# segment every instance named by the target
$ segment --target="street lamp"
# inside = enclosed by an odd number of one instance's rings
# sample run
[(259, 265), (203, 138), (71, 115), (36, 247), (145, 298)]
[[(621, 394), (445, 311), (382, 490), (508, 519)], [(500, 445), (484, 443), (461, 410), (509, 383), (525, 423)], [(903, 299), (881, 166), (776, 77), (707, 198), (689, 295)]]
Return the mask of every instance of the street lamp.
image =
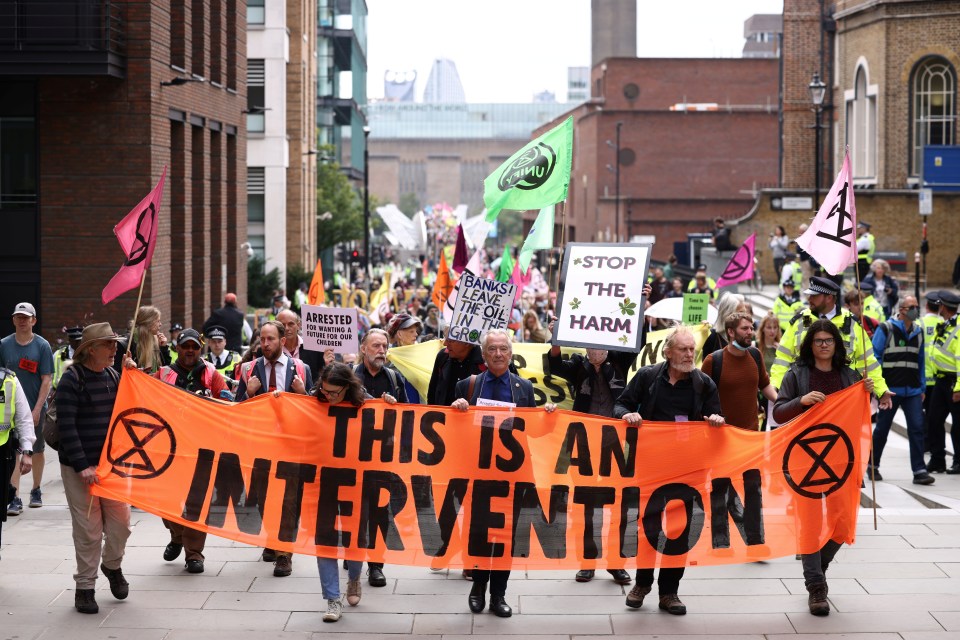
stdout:
[(368, 140), (370, 132), (370, 126), (363, 126), (364, 142), (364, 231), (364, 259), (363, 263), (365, 275), (366, 288), (369, 294), (371, 278), (370, 263), (369, 238), (370, 234), (369, 229), (370, 216), (369, 207), (369, 157)]
[[(615, 208), (615, 239), (619, 243), (619, 226), (620, 218), (619, 214), (620, 200), (620, 136), (623, 123), (621, 120), (616, 123), (616, 133), (615, 144), (608, 140), (606, 141), (607, 145), (615, 148), (615, 166), (613, 170), (615, 174), (615, 195), (616, 199)], [(608, 164), (608, 169), (611, 167)]]
[(820, 141), (821, 119), (823, 101), (825, 96), (826, 86), (821, 80), (818, 72), (814, 72), (812, 80), (809, 85), (810, 97), (814, 106), (815, 116), (815, 160), (814, 164), (815, 170), (815, 187), (814, 210), (819, 210), (819, 199), (821, 172), (820, 166), (821, 160)]

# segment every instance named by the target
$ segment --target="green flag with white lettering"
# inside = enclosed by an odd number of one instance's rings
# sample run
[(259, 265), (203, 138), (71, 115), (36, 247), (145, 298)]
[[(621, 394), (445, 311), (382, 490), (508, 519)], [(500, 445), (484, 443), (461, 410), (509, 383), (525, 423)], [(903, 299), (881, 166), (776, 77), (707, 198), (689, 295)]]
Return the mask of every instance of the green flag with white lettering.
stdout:
[(529, 143), (502, 164), (484, 180), (484, 202), (487, 209), (486, 222), (494, 221), (502, 209), (521, 210), (539, 209), (566, 200), (572, 163), (573, 119), (572, 115), (562, 123)]

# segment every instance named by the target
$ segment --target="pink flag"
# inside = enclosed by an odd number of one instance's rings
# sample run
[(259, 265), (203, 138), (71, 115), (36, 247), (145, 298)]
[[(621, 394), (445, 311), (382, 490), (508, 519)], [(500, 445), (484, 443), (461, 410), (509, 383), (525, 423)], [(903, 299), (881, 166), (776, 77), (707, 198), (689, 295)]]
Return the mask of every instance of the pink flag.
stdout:
[(517, 285), (514, 303), (515, 305), (520, 298), (524, 288), (530, 284), (532, 280), (532, 275), (529, 269), (525, 275), (521, 272), (520, 267), (519, 260), (514, 263), (514, 267), (509, 282)]
[[(442, 311), (443, 320), (448, 324), (452, 321), (453, 315), (455, 310), (460, 281), (458, 278), (451, 293), (447, 298), (446, 303)], [(480, 276), (482, 271), (480, 260), (480, 256), (482, 247), (476, 251), (467, 264), (464, 270), (469, 272), (473, 275)]]
[(158, 215), (161, 202), (166, 171), (166, 166), (156, 187), (114, 227), (114, 232), (126, 257), (125, 262), (103, 290), (102, 295), (103, 304), (107, 304), (123, 293), (137, 287), (140, 283), (145, 271), (150, 265), (155, 248), (159, 220)]
[(797, 240), (797, 244), (813, 257), (830, 275), (839, 275), (851, 264), (855, 264), (857, 260), (855, 233), (857, 223), (854, 193), (851, 177), (849, 154), (846, 152), (841, 170), (821, 206), (815, 218), (805, 233)]
[(745, 281), (751, 280), (754, 276), (754, 262), (756, 233), (752, 233), (731, 258), (721, 276), (717, 281), (716, 288), (719, 288)]

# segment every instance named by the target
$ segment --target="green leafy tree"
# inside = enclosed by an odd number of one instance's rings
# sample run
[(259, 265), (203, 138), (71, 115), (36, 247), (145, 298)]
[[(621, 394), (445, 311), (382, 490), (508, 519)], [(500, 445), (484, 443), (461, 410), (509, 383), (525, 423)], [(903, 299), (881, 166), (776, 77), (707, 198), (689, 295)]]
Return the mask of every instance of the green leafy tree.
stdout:
[(294, 296), (301, 282), (305, 282), (309, 285), (312, 281), (313, 273), (312, 269), (308, 270), (301, 265), (298, 264), (294, 265), (288, 265), (286, 277), (287, 288), (286, 295), (293, 302)]
[(265, 260), (255, 255), (249, 259), (247, 266), (248, 272), (248, 299), (251, 306), (259, 308), (269, 307), (272, 302), (273, 291), (280, 288), (280, 271), (275, 267), (267, 273)]
[[(317, 167), (317, 251), (346, 242), (363, 240), (363, 206), (362, 197), (342, 172), (338, 162), (320, 162)], [(334, 155), (333, 147), (325, 146), (320, 151), (321, 157)]]
[(408, 192), (407, 193), (401, 194), (399, 198), (398, 207), (404, 214), (411, 218), (422, 208), (416, 193)]

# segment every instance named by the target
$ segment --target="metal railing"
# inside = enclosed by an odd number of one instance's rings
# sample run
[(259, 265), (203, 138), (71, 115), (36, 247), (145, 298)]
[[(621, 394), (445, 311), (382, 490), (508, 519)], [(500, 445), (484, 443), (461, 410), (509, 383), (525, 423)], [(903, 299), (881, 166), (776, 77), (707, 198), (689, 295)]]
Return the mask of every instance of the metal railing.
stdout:
[(123, 55), (126, 48), (124, 32), (123, 6), (110, 0), (69, 0), (59, 1), (17, 0), (6, 0), (0, 3), (0, 51), (46, 52), (69, 51), (105, 51)]

